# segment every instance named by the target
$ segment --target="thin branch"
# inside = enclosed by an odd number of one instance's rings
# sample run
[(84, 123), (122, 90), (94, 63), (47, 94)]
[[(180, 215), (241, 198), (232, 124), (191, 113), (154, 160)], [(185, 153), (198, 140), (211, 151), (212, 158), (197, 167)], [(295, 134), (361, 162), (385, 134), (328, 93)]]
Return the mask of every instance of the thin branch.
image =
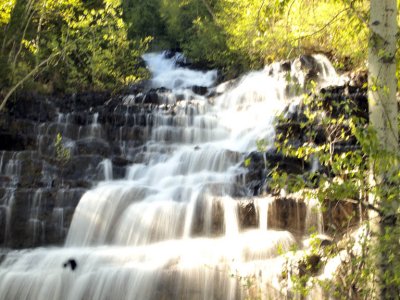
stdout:
[(7, 94), (2, 101), (2, 103), (0, 105), (0, 112), (3, 110), (8, 100), (13, 93), (28, 79), (37, 73), (40, 69), (40, 68), (46, 64), (52, 59), (57, 56), (61, 54), (61, 51), (60, 51), (56, 53), (52, 55), (51, 55), (46, 59), (39, 64), (33, 69), (22, 79), (10, 89), (10, 90)]
[(259, 28), (260, 24), (260, 17), (261, 11), (264, 6), (265, 2), (265, 0), (263, 0), (262, 4), (261, 5), (258, 10), (256, 23), (256, 27)]
[(23, 34), (22, 34), (20, 43), (19, 48), (15, 56), (12, 65), (12, 67), (13, 73), (17, 63), (17, 60), (22, 50), (23, 46), (23, 41), (26, 35), (27, 30), (32, 19), (34, 15), (34, 11), (33, 11), (28, 18), (24, 29)]
[(201, 0), (204, 5), (214, 21), (216, 19), (215, 15), (212, 10), (208, 2), (206, 1), (208, 0)]
[(296, 38), (291, 41), (297, 41), (305, 38), (310, 37), (319, 33), (323, 31), (333, 23), (334, 23), (339, 16), (346, 11), (350, 10), (350, 8), (345, 8), (347, 9), (344, 9), (338, 13), (327, 23), (322, 27), (316, 31), (309, 34), (306, 34), (297, 38)]
[(368, 27), (369, 27), (368, 20), (365, 19), (361, 14), (354, 6), (354, 0), (350, 1), (350, 4), (348, 0), (343, 0), (344, 3), (349, 5), (350, 10), (354, 13), (361, 22), (362, 23)]

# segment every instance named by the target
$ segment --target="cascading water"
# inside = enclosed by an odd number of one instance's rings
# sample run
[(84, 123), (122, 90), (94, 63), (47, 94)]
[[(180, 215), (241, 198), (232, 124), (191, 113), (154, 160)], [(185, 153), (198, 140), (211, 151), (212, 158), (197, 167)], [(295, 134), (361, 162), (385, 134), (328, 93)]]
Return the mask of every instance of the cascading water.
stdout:
[[(234, 198), (239, 195), (245, 195), (246, 191), (238, 179), (246, 172), (241, 166), (245, 153), (256, 149), (256, 139), (265, 139), (268, 147), (272, 147), (274, 138), (274, 116), (287, 105), (287, 83), (284, 76), (272, 68), (248, 74), (235, 84), (215, 86), (217, 75), (215, 71), (201, 72), (175, 66), (176, 57), (168, 59), (161, 54), (148, 54), (143, 57), (153, 75), (150, 88), (165, 88), (162, 92), (164, 101), (151, 115), (152, 128), (148, 130), (150, 139), (140, 150), (144, 162), (131, 165), (124, 180), (112, 181), (112, 169), (109, 161), (103, 161), (104, 178), (109, 179), (83, 195), (75, 211), (64, 247), (8, 252), (0, 267), (0, 299), (215, 299), (243, 299), (247, 292), (239, 278), (256, 274), (259, 281), (270, 287), (262, 290), (269, 298), (280, 288), (277, 279), (282, 261), (278, 255), (278, 249), (285, 251), (297, 240), (287, 231), (275, 231), (268, 228), (268, 213), (271, 199), (258, 199), (259, 220), (264, 223), (251, 230), (242, 229), (238, 216), (238, 203)], [(97, 114), (88, 128), (91, 136), (102, 136)], [(205, 87), (209, 92), (205, 95), (195, 94), (193, 87)], [(74, 271), (62, 265), (70, 259), (78, 265)], [(134, 97), (128, 97), (122, 101), (139, 101)], [(62, 212), (57, 212), (57, 219), (62, 220)], [(294, 78), (299, 70), (292, 70)], [(65, 118), (59, 116), (59, 124)], [(128, 153), (127, 145), (121, 145)], [(325, 73), (332, 72), (326, 67)]]

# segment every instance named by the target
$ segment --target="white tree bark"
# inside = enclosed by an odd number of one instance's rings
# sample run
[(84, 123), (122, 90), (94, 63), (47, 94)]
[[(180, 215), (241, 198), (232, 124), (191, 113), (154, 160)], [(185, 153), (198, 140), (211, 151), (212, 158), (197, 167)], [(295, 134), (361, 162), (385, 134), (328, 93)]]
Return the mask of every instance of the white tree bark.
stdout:
[[(370, 34), (368, 60), (368, 82), (369, 114), (370, 124), (375, 129), (379, 143), (380, 150), (396, 153), (399, 151), (399, 137), (397, 120), (398, 110), (396, 95), (397, 84), (396, 73), (396, 62), (395, 58), (397, 38), (397, 5), (396, 0), (371, 0), (370, 13)], [(387, 279), (394, 275), (394, 262), (389, 260), (389, 255), (394, 254), (397, 258), (397, 254), (391, 253), (399, 243), (398, 238), (394, 238), (390, 241), (380, 238), (388, 232), (392, 232), (397, 222), (396, 214), (399, 206), (399, 196), (390, 201), (384, 197), (385, 193), (377, 193), (381, 196), (371, 194), (370, 203), (378, 209), (381, 213), (371, 212), (370, 216), (373, 245), (376, 251), (372, 251), (376, 264), (376, 294), (372, 298), (389, 299), (394, 299), (399, 296), (399, 287), (393, 285)], [(380, 190), (380, 192), (393, 188), (393, 184), (389, 178), (393, 170), (398, 169), (398, 161), (394, 160), (392, 170), (385, 168), (379, 158), (375, 157), (375, 161), (372, 161), (371, 182), (372, 187)]]
[(397, 83), (396, 74), (396, 62), (395, 57), (396, 53), (397, 17), (397, 5), (396, 0), (371, 0), (370, 17), (370, 29), (371, 33), (370, 38), (368, 62), (369, 80), (369, 96), (370, 122), (377, 132), (380, 143), (386, 150), (397, 151), (399, 146), (398, 139), (398, 131), (397, 116), (398, 110), (396, 96)]

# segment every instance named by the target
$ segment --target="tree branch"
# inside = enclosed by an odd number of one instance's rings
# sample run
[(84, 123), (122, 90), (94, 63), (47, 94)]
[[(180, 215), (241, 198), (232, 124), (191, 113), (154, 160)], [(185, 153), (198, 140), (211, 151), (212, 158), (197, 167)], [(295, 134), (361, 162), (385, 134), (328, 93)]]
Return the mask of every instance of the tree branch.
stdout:
[(48, 63), (50, 60), (57, 56), (61, 54), (61, 51), (58, 52), (51, 55), (46, 59), (44, 60), (33, 69), (22, 79), (10, 89), (10, 90), (7, 94), (2, 101), (0, 105), (0, 112), (3, 110), (8, 100), (13, 93), (28, 79), (37, 73), (41, 67)]
[(338, 17), (343, 13), (348, 10), (350, 10), (350, 8), (345, 8), (347, 9), (344, 9), (338, 13), (327, 23), (322, 27), (316, 31), (309, 34), (306, 34), (297, 38), (296, 38), (291, 41), (295, 41), (300, 40), (305, 38), (310, 37), (317, 34), (321, 32), (331, 25), (334, 21), (335, 22)]
[(208, 2), (206, 1), (208, 0), (201, 0), (204, 5), (214, 21), (216, 19), (215, 15), (212, 10)]

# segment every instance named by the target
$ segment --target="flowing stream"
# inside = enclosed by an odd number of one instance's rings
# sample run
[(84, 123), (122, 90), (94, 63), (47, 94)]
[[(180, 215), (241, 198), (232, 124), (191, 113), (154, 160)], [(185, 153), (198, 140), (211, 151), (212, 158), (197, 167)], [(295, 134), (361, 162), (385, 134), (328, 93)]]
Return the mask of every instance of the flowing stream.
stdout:
[[(263, 283), (260, 292), (264, 298), (277, 297), (280, 288), (278, 279), (282, 262), (281, 254), (297, 241), (289, 231), (278, 231), (268, 228), (268, 211), (272, 201), (270, 197), (256, 201), (259, 212), (259, 226), (251, 230), (242, 228), (238, 215), (238, 195), (247, 195), (242, 181), (246, 170), (242, 164), (246, 153), (256, 150), (256, 140), (265, 139), (267, 149), (273, 147), (274, 135), (273, 120), (297, 96), (291, 90), (284, 72), (276, 65), (268, 66), (263, 70), (250, 73), (238, 80), (216, 85), (217, 71), (200, 72), (177, 66), (176, 61), (182, 58), (178, 55), (168, 58), (158, 52), (143, 56), (153, 76), (150, 83), (152, 88), (166, 88), (157, 92), (163, 95), (164, 102), (153, 112), (151, 137), (142, 149), (143, 163), (132, 164), (123, 180), (114, 180), (109, 160), (102, 162), (105, 180), (83, 195), (75, 211), (64, 248), (37, 248), (32, 250), (12, 251), (4, 255), (0, 268), (0, 300), (25, 299), (137, 299), (242, 299), (249, 296), (254, 282)], [(334, 75), (324, 58), (318, 57), (323, 69), (321, 83)], [(304, 74), (292, 63), (291, 75), (301, 87), (304, 83)], [(96, 115), (91, 130), (95, 136), (100, 130)], [(195, 94), (195, 87), (207, 88), (204, 95)], [(33, 213), (32, 222), (36, 220)]]

